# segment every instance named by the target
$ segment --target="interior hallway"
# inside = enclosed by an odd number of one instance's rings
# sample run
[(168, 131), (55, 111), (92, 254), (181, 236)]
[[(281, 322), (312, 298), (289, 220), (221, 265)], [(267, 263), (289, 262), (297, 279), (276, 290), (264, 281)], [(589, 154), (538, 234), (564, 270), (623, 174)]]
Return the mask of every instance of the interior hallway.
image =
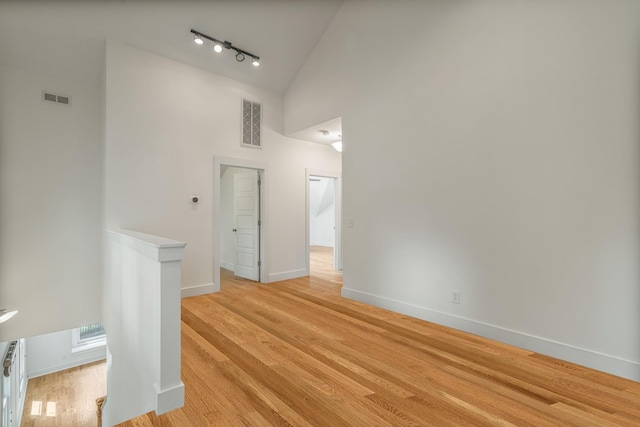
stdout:
[(318, 275), (263, 285), (234, 277), (230, 271), (222, 271), (221, 293), (182, 299), (182, 375), (186, 390), (184, 407), (161, 416), (150, 413), (124, 424), (128, 426), (247, 426), (288, 425), (303, 426), (426, 425), (449, 426), (473, 425), (598, 426), (635, 426), (640, 420), (640, 384), (531, 352), (378, 308), (342, 298), (340, 275), (327, 271), (326, 260), (314, 265), (316, 272), (323, 269), (329, 280)]
[[(332, 250), (315, 246), (311, 251), (311, 276), (265, 285), (237, 278), (229, 270), (222, 270), (221, 293), (183, 299), (182, 304), (182, 377), (186, 387), (185, 407), (158, 417), (152, 412), (122, 425), (129, 426), (297, 425), (427, 425), (450, 426), (470, 425), (603, 426), (636, 426), (640, 421), (640, 384), (534, 353), (339, 297), (342, 276), (333, 270)], [(66, 379), (64, 375), (55, 374), (37, 379), (48, 385), (49, 392), (30, 397), (35, 388), (30, 388), (25, 409), (25, 426), (53, 425), (76, 426), (95, 425), (95, 397), (101, 395), (98, 389), (81, 392)], [(59, 418), (28, 417), (32, 400), (44, 401), (57, 400)], [(81, 410), (82, 401), (88, 402), (86, 417), (62, 415)], [(65, 396), (77, 401), (66, 404), (59, 400)], [(88, 366), (103, 369), (104, 363)], [(76, 368), (76, 373), (90, 370)]]

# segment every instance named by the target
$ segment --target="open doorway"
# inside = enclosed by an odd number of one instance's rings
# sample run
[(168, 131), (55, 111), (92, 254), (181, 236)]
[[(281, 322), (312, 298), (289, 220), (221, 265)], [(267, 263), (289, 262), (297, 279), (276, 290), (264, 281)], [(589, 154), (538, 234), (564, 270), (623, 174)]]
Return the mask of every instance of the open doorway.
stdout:
[(341, 224), (341, 197), (339, 173), (327, 171), (307, 170), (307, 271), (309, 275), (328, 277), (342, 271)]
[(214, 286), (216, 291), (220, 291), (220, 269), (230, 270), (228, 273), (246, 279), (266, 283), (264, 233), (266, 221), (264, 181), (266, 176), (266, 166), (261, 162), (248, 160), (216, 157), (214, 171), (214, 227)]

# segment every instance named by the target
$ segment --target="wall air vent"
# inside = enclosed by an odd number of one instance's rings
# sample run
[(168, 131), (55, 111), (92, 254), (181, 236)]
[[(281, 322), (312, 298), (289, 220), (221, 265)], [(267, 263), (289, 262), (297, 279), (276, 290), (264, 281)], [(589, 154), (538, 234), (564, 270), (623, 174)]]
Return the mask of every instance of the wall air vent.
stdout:
[(261, 148), (261, 123), (262, 111), (261, 104), (243, 99), (242, 102), (242, 141), (241, 145), (243, 146), (255, 148)]
[(42, 100), (44, 101), (56, 103), (60, 104), (69, 105), (71, 104), (71, 98), (68, 96), (55, 94), (47, 91), (43, 91), (42, 94)]

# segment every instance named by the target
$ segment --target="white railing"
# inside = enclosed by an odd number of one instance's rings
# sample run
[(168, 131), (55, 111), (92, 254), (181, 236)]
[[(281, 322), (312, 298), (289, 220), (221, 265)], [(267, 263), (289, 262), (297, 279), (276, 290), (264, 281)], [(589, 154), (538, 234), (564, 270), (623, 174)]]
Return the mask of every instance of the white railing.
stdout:
[(103, 317), (103, 322), (107, 335), (107, 396), (103, 411), (103, 425), (110, 426), (152, 411), (161, 414), (184, 405), (184, 387), (180, 375), (180, 288), (181, 262), (186, 244), (156, 236), (130, 231), (107, 231), (107, 238)]
[(0, 371), (0, 427), (19, 427), (21, 423), (22, 413), (26, 391), (25, 359), (24, 361), (25, 349), (25, 340), (21, 339), (5, 343), (0, 343), (0, 352), (2, 359), (2, 368)]

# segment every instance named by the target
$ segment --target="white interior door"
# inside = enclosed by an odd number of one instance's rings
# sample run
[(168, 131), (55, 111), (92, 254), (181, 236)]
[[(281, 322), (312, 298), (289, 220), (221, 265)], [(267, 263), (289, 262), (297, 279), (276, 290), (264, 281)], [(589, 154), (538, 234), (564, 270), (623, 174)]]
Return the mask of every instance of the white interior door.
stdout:
[(235, 275), (250, 280), (259, 281), (259, 229), (258, 225), (259, 217), (259, 196), (258, 173), (257, 170), (234, 174), (234, 214), (236, 227), (234, 229), (236, 245)]

